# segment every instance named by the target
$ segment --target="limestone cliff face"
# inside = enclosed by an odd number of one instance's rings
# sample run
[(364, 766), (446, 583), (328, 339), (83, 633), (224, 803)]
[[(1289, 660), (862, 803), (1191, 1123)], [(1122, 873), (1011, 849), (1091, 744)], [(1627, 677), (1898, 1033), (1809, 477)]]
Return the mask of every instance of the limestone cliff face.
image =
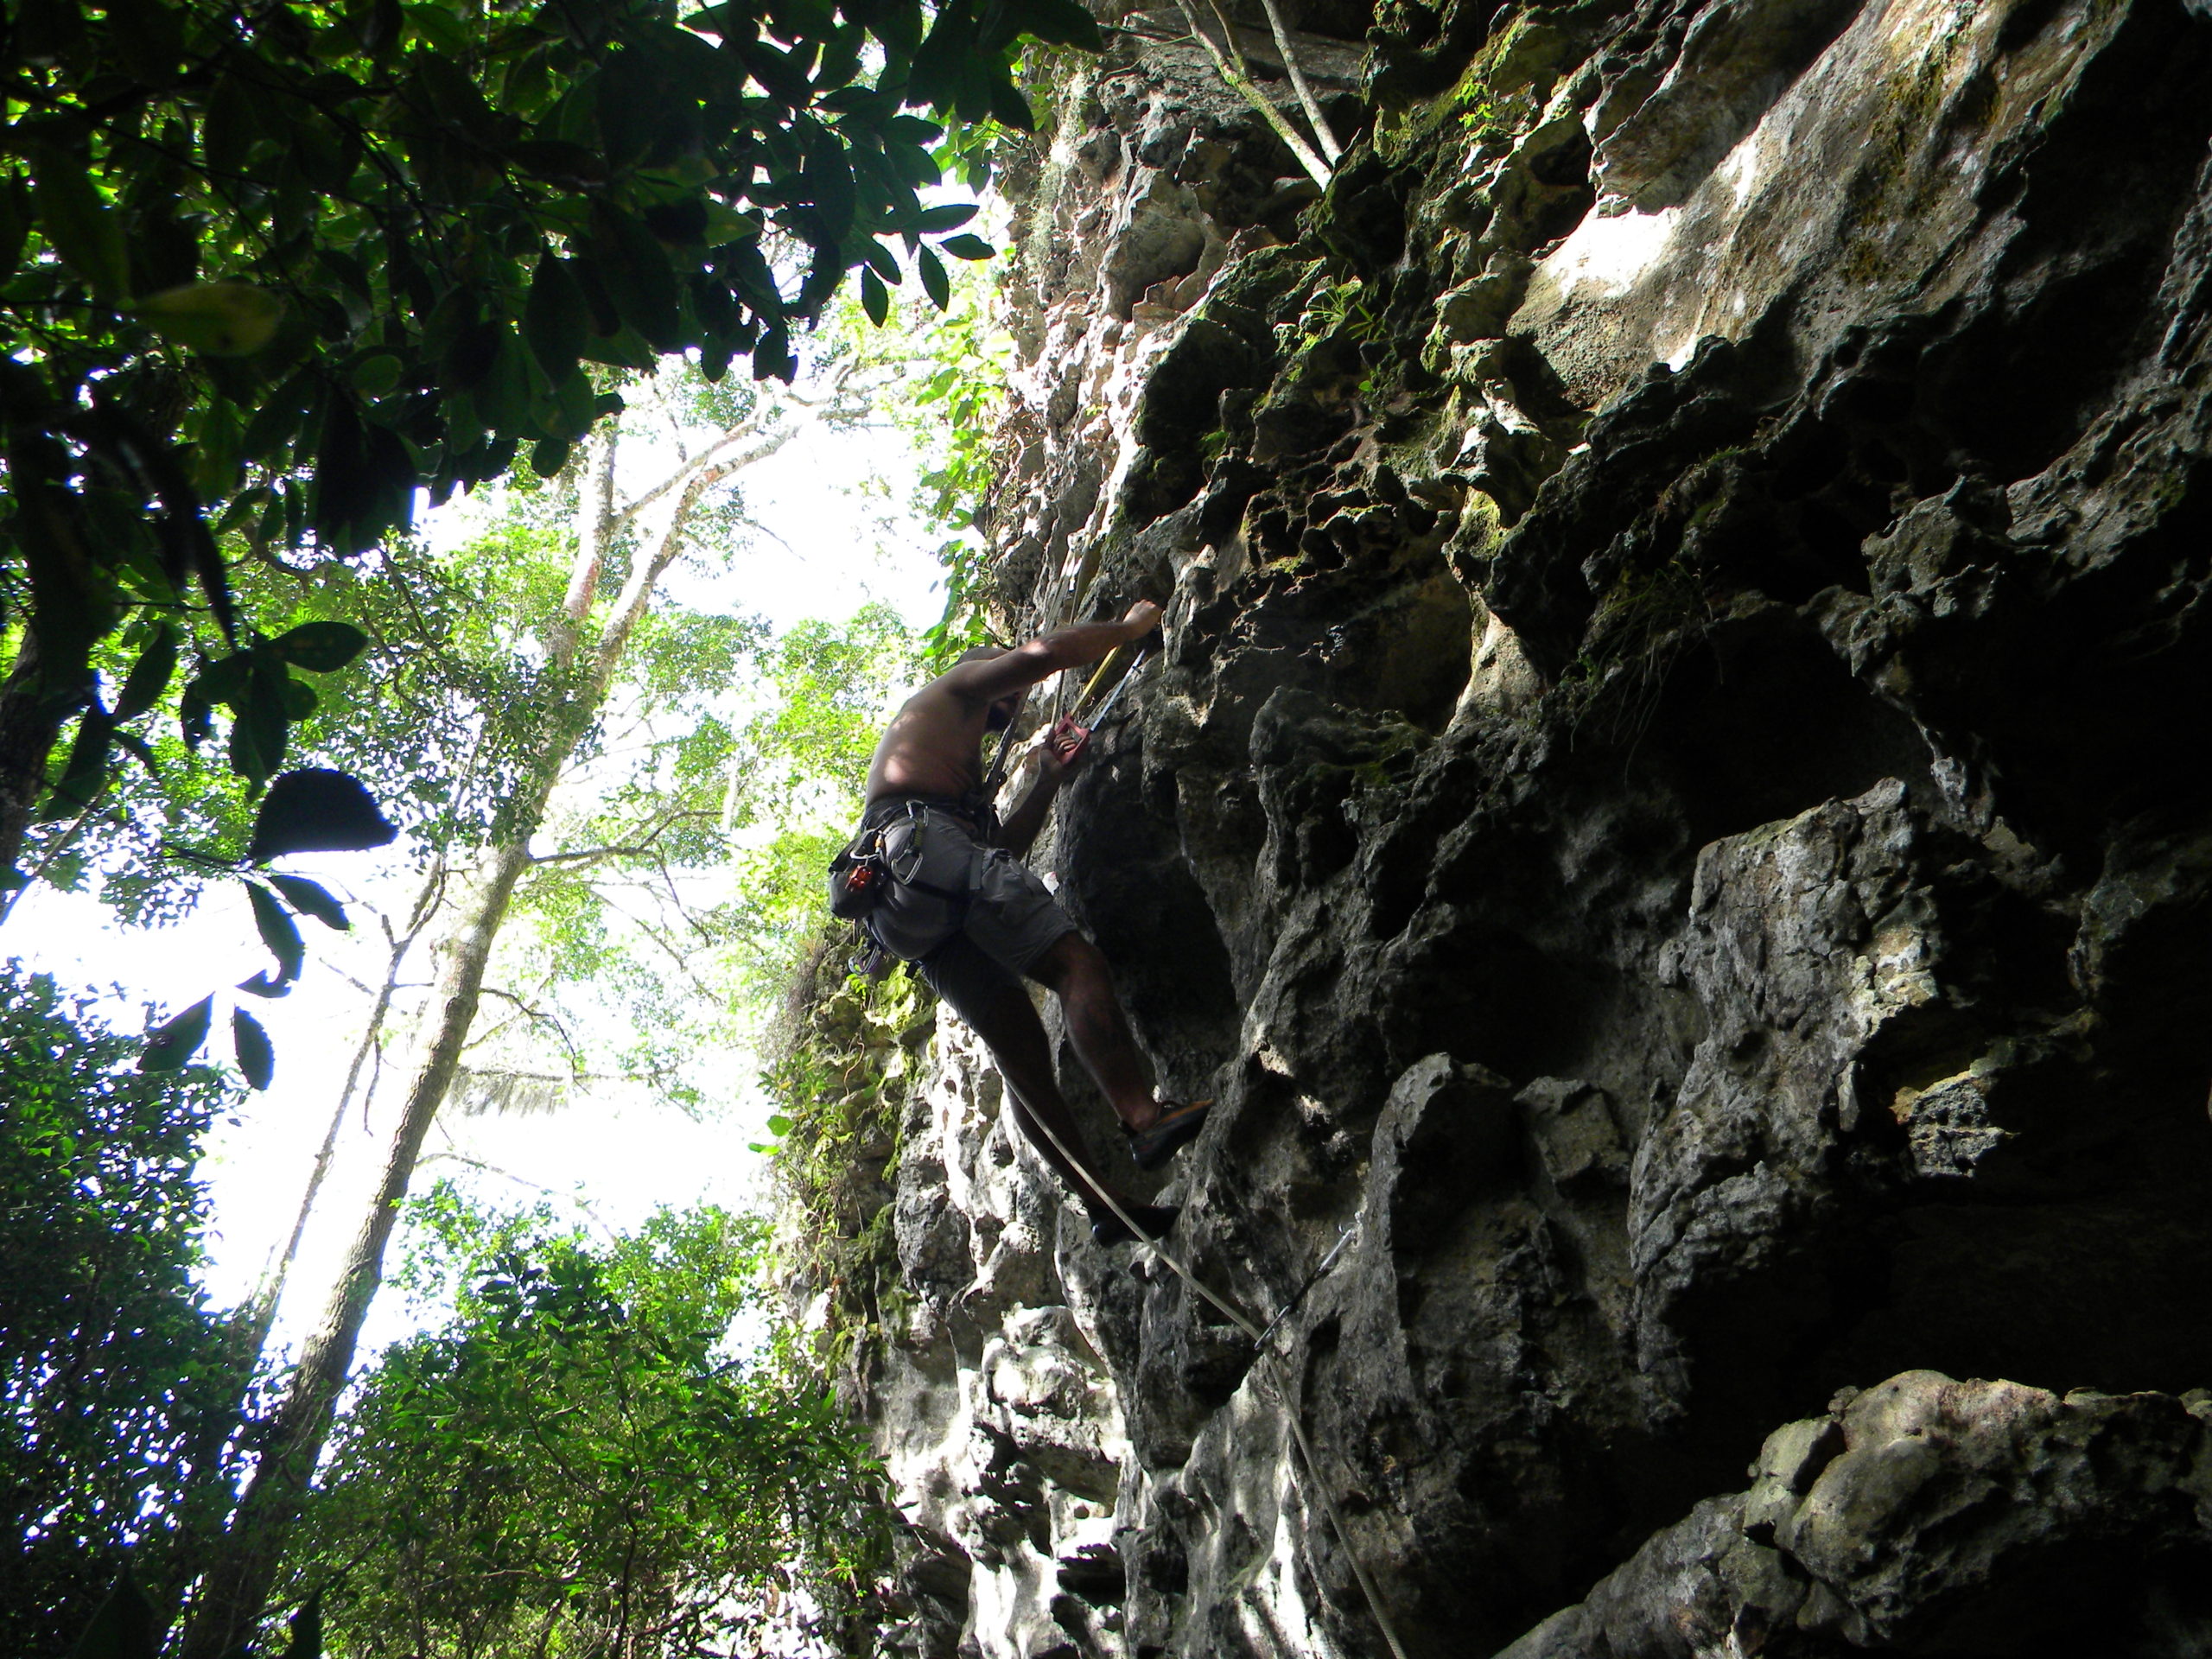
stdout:
[[(1100, 1249), (997, 1113), (998, 1080), (950, 1020), (904, 1126), (893, 1218), (911, 1312), (871, 1378), (872, 1410), (912, 1519), (896, 1651), (937, 1656), (1381, 1654), (1384, 1643), (1317, 1495), (1332, 1494), (1408, 1654), (2204, 1652), (2212, 1615), (2212, 8), (2163, 0), (1596, 0), (1556, 8), (1390, 0), (1377, 16), (1311, 8), (1304, 47), (1351, 145), (1325, 196), (1157, 16), (1063, 86), (1022, 232), (1020, 382), (994, 528), (1014, 626), (1171, 593), (1169, 641), (1038, 856), (1111, 959), (1166, 1087), (1222, 1103), (1158, 1191), (1185, 1209), (1173, 1243), (1203, 1279), (1265, 1321), (1351, 1228), (1346, 1252), (1258, 1353), (1159, 1264)], [(1128, 1166), (1071, 1058), (1065, 1071), (1103, 1158)]]

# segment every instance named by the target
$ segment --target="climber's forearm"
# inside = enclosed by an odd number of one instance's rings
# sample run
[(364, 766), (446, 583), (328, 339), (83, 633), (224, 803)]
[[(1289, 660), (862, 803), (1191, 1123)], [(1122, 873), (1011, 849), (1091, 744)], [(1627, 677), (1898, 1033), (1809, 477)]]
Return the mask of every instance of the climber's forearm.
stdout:
[(1114, 621), (1071, 625), (1046, 632), (1020, 648), (1020, 654), (1041, 664), (1034, 677), (1040, 679), (1052, 672), (1088, 665), (1103, 659), (1119, 646), (1142, 637), (1154, 626), (1152, 618), (1136, 620), (1127, 619)]
[(996, 843), (1014, 852), (1018, 856), (1026, 855), (1044, 827), (1058, 790), (1058, 779), (1041, 774), (1033, 780), (1020, 802), (1001, 821)]

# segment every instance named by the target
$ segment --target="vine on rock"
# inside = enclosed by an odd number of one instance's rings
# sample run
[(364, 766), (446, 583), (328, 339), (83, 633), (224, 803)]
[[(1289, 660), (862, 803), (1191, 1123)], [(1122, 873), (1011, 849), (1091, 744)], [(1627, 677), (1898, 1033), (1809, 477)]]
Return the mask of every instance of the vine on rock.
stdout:
[(902, 974), (874, 981), (843, 967), (847, 934), (842, 924), (826, 924), (792, 983), (785, 1028), (772, 1044), (762, 1083), (779, 1109), (769, 1127), (780, 1139), (772, 1160), (784, 1198), (779, 1239), (788, 1294), (816, 1332), (817, 1358), (850, 1393), (865, 1395), (877, 1345), (900, 1322), (906, 1301), (893, 1230), (894, 1186), (907, 1106), (928, 1077), (925, 1052), (936, 1028), (935, 998), (918, 978)]

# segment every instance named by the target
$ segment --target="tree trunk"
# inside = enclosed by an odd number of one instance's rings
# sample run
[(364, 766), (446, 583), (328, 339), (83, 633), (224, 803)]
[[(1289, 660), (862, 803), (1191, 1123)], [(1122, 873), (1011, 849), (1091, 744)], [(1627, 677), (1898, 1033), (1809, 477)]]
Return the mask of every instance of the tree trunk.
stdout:
[[(304, 1190), (289, 1238), (257, 1289), (251, 1307), (252, 1351), (257, 1356), (267, 1347), (282, 1297), (331, 1165), (345, 1118), (355, 1101), (365, 1068), (369, 1068), (397, 990), (404, 964), (431, 916), (442, 906), (442, 891), (449, 878), (442, 857), (435, 862), (413, 908), (406, 932), (397, 935), (385, 924), (389, 952), (385, 972)], [(367, 1094), (360, 1095), (365, 1116), (375, 1088), (373, 1071)]]
[[(454, 1080), (476, 1012), (489, 957), (518, 879), (529, 865), (526, 832), (495, 849), (480, 902), (452, 945), (434, 1004), (436, 1022), (404, 1107), (379, 1185), (316, 1335), (309, 1341), (282, 1405), (267, 1421), (257, 1466), (194, 1606), (181, 1659), (219, 1659), (251, 1635), (275, 1581), (281, 1557), (330, 1427), (336, 1403), (349, 1376), (362, 1324), (382, 1281), (385, 1254), (429, 1128)], [(531, 818), (533, 823), (550, 791), (551, 776), (542, 772)]]
[[(63, 723), (51, 710), (42, 683), (41, 656), (36, 634), (26, 625), (16, 658), (0, 692), (0, 872), (15, 868), (32, 815), (45, 786), (48, 764)], [(0, 905), (2, 920), (12, 900)]]
[[(379, 1183), (316, 1332), (307, 1345), (281, 1404), (264, 1423), (257, 1465), (193, 1603), (180, 1659), (220, 1659), (255, 1632), (353, 1365), (360, 1332), (382, 1281), (385, 1253), (431, 1124), (451, 1088), (476, 1015), (488, 961), (518, 881), (530, 865), (528, 844), (567, 758), (595, 711), (596, 697), (572, 697), (552, 713), (524, 812), (509, 840), (493, 847), (477, 903), (442, 949), (446, 959), (433, 1000), (429, 1032)], [(578, 543), (563, 609), (550, 630), (548, 656), (556, 671), (575, 662), (607, 543), (604, 493), (611, 486), (613, 439), (596, 436), (585, 451)]]
[[(377, 1192), (316, 1335), (307, 1347), (281, 1407), (267, 1420), (256, 1471), (194, 1600), (180, 1659), (219, 1659), (252, 1635), (271, 1590), (352, 1366), (362, 1325), (382, 1280), (385, 1255), (431, 1124), (454, 1083), (476, 1014), (488, 960), (518, 881), (531, 865), (529, 842), (578, 742), (593, 724), (659, 579), (680, 553), (685, 525), (709, 490), (734, 472), (776, 453), (800, 429), (797, 423), (766, 431), (749, 424), (729, 430), (645, 496), (618, 511), (613, 495), (616, 434), (603, 428), (589, 440), (581, 464), (576, 550), (562, 610), (547, 632), (547, 659), (555, 671), (576, 670), (574, 691), (550, 715), (523, 815), (509, 841), (492, 848), (480, 897), (461, 931), (444, 947), (447, 961), (433, 1006), (435, 1020)], [(677, 497), (666, 530), (644, 550), (598, 626), (591, 626), (609, 547), (642, 506), (671, 493)]]

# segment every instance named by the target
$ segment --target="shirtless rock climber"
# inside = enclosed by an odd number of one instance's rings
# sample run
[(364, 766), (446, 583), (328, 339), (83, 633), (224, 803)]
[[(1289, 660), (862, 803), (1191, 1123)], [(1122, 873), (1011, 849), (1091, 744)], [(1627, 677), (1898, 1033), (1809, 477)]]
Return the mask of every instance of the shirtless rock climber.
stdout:
[(1170, 1207), (1141, 1205), (1113, 1189), (1089, 1159), (1072, 1114), (1058, 1088), (1046, 1031), (1020, 979), (1035, 979), (1058, 996), (1077, 1053), (1119, 1118), (1139, 1166), (1155, 1168), (1199, 1132), (1209, 1103), (1179, 1104), (1155, 1099), (1101, 951), (1080, 933), (1040, 879), (1020, 861), (1044, 825), (1053, 796), (1082, 766), (1081, 741), (1055, 734), (1039, 747), (1037, 780), (1001, 824), (982, 792), (982, 740), (1014, 721), (1027, 689), (1060, 671), (1094, 663), (1154, 629), (1160, 607), (1141, 601), (1121, 620), (1056, 628), (1014, 650), (977, 649), (909, 699), (894, 717), (875, 751), (868, 781), (864, 830), (884, 829), (900, 879), (887, 883), (864, 925), (887, 952), (915, 963), (925, 981), (985, 1041), (1008, 1089), (1022, 1131), (1082, 1198), (1101, 1243), (1125, 1243), (1133, 1235), (1100, 1197), (1106, 1191), (1150, 1237), (1164, 1236), (1177, 1213)]

